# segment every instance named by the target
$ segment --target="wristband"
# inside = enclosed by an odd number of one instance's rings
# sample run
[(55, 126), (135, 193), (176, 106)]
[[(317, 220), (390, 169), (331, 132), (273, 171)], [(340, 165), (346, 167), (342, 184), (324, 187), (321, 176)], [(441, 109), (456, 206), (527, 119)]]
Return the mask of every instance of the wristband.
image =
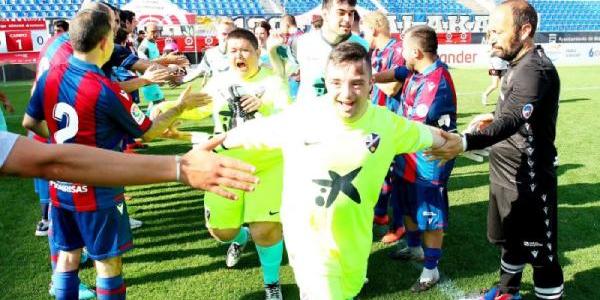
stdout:
[(181, 170), (181, 156), (177, 155), (175, 156), (176, 166), (176, 181), (179, 182), (180, 182)]

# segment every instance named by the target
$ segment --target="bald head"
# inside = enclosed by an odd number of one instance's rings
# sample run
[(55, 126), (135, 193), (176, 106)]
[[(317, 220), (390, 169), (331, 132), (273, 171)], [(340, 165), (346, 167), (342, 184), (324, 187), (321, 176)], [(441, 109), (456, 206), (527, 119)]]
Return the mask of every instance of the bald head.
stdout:
[(154, 22), (150, 22), (145, 25), (146, 33), (146, 38), (151, 41), (153, 41), (157, 39), (159, 37), (160, 31), (158, 24)]
[(529, 32), (529, 37), (533, 38), (537, 29), (538, 19), (537, 13), (535, 9), (528, 1), (522, 0), (506, 0), (501, 3), (497, 8), (497, 10), (501, 10), (505, 12), (505, 16), (512, 16), (512, 24), (515, 30), (515, 31), (519, 31), (524, 26), (528, 24), (531, 26), (531, 30)]

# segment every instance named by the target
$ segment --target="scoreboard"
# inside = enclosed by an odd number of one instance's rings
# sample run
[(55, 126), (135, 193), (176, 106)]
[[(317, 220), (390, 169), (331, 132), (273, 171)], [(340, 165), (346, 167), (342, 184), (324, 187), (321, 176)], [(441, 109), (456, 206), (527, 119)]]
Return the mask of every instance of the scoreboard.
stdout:
[(43, 19), (14, 19), (10, 20), (0, 20), (0, 63), (17, 64), (25, 64), (36, 63), (38, 58), (39, 53), (45, 43), (49, 38), (46, 21)]

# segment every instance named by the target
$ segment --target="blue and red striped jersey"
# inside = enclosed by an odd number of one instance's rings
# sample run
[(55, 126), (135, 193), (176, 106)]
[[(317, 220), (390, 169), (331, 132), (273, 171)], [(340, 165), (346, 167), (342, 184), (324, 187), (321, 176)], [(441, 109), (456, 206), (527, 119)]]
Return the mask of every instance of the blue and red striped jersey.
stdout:
[[(71, 57), (66, 64), (54, 65), (40, 76), (27, 109), (27, 114), (38, 120), (45, 120), (48, 126), (51, 143), (76, 143), (110, 150), (121, 151), (124, 136), (140, 137), (150, 128), (151, 122), (132, 101), (129, 95), (107, 77), (96, 65)], [(77, 183), (51, 182), (50, 187), (51, 198), (54, 206), (77, 211), (92, 211), (113, 206), (115, 202), (123, 198), (123, 188), (110, 188), (87, 186)]]
[[(448, 131), (456, 131), (457, 125), (457, 115), (456, 94), (453, 82), (445, 64), (438, 59), (421, 73), (410, 74), (406, 79), (404, 84), (398, 113), (406, 118)], [(394, 171), (406, 181), (430, 186), (444, 185), (447, 181), (454, 165), (454, 160), (448, 162), (443, 166), (438, 166), (439, 161), (429, 161), (422, 152), (397, 156), (395, 160)]]
[[(391, 38), (387, 45), (382, 49), (377, 49), (373, 50), (371, 60), (373, 73), (377, 73), (397, 68), (405, 65), (405, 61), (402, 55), (402, 43)], [(378, 88), (375, 84), (371, 94), (371, 100), (374, 105), (385, 106), (394, 112), (398, 108), (400, 92), (397, 96), (392, 97), (387, 95)]]

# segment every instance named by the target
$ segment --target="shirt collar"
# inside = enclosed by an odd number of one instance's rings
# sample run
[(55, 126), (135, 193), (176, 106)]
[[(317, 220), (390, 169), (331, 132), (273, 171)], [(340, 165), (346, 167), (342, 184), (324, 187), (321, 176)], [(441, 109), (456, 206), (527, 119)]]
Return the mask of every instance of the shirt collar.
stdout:
[(439, 67), (444, 65), (444, 63), (438, 58), (430, 65), (425, 68), (421, 74), (421, 75), (425, 76), (434, 71)]
[(103, 76), (105, 76), (104, 72), (97, 66), (88, 62), (79, 59), (72, 55), (69, 59), (69, 64), (74, 67), (82, 70), (95, 72)]

